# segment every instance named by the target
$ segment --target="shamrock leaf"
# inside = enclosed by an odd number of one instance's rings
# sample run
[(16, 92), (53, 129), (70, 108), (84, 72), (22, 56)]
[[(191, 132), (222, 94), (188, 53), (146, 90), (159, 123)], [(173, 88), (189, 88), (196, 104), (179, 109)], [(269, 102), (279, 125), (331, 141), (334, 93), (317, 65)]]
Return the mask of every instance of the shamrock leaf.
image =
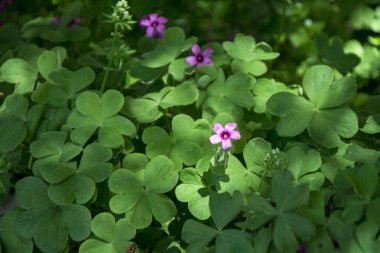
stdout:
[(207, 91), (207, 97), (203, 104), (203, 108), (204, 118), (209, 118), (211, 122), (212, 120), (218, 113), (223, 112), (229, 113), (231, 115), (236, 115), (236, 117), (241, 118), (243, 114), (242, 108), (250, 108), (253, 106), (254, 102), (253, 96), (251, 90), (253, 86), (254, 79), (250, 76), (246, 74), (242, 73), (237, 74), (229, 76), (226, 81), (222, 70), (219, 70), (217, 78), (208, 86)]
[[(80, 164), (78, 169), (73, 170), (61, 177), (54, 178), (54, 174), (53, 173), (50, 179), (55, 183), (50, 185), (48, 189), (48, 195), (51, 200), (60, 205), (66, 205), (71, 204), (75, 199), (78, 204), (83, 204), (89, 201), (94, 195), (96, 188), (95, 184), (106, 180), (112, 172), (113, 165), (111, 163), (107, 163), (112, 157), (112, 150), (105, 148), (98, 143), (92, 143), (83, 150), (83, 154), (81, 158)], [(48, 168), (51, 169), (55, 168)]]
[(31, 144), (30, 149), (33, 157), (38, 158), (33, 165), (33, 173), (38, 176), (42, 176), (48, 183), (57, 183), (76, 171), (76, 163), (69, 161), (82, 152), (82, 147), (79, 146), (71, 142), (65, 142), (68, 136), (66, 132), (51, 131), (49, 132), (42, 133), (39, 139)]
[(331, 148), (338, 146), (340, 142), (339, 136), (349, 138), (355, 135), (358, 130), (358, 120), (356, 115), (352, 110), (345, 106), (340, 106), (352, 97), (356, 90), (355, 79), (350, 76), (343, 77), (333, 82), (333, 73), (330, 67), (322, 65), (318, 65), (311, 68), (306, 72), (303, 81), (304, 90), (310, 101), (302, 97), (286, 92), (281, 92), (273, 95), (267, 102), (267, 111), (272, 114), (281, 117), (281, 118), (276, 128), (280, 136), (292, 137), (300, 134), (307, 128), (309, 134), (311, 138), (324, 147)]
[(107, 90), (101, 98), (94, 92), (88, 91), (81, 93), (76, 100), (76, 108), (72, 114), (68, 117), (68, 126), (72, 128), (71, 139), (75, 142), (83, 146), (93, 134), (98, 130), (98, 138), (101, 145), (108, 148), (116, 148), (124, 145), (124, 141), (123, 136), (131, 136), (136, 132), (136, 128), (130, 120), (117, 114), (121, 109), (124, 103), (124, 98), (120, 92), (115, 90)]
[(129, 240), (133, 238), (136, 232), (134, 228), (130, 227), (128, 223), (125, 218), (120, 219), (116, 222), (114, 216), (109, 213), (101, 213), (95, 216), (91, 223), (91, 231), (100, 239), (88, 239), (82, 243), (79, 249), (79, 253), (125, 253), (128, 247), (132, 244)]
[(367, 119), (365, 124), (361, 130), (362, 131), (366, 133), (372, 134), (379, 133), (380, 133), (380, 114), (376, 114), (374, 115), (370, 115)]
[(22, 212), (22, 210), (15, 208), (16, 209), (11, 209), (6, 212), (1, 218), (0, 227), (1, 225), (0, 235), (0, 239), (3, 249), (7, 252), (33, 253), (33, 243), (31, 239), (20, 236), (15, 229), (15, 224), (18, 217)]
[(297, 91), (291, 89), (283, 83), (277, 82), (272, 79), (271, 79), (261, 78), (263, 79), (258, 79), (252, 89), (252, 90), (254, 94), (254, 100), (253, 104), (254, 108), (254, 111), (258, 113), (264, 113), (266, 110), (266, 104), (269, 98), (273, 95), (280, 92), (290, 92), (296, 94)]
[(62, 65), (62, 64), (66, 57), (66, 49), (62, 47), (56, 47), (48, 51), (43, 52), (39, 57), (37, 61), (38, 70), (45, 79), (51, 83), (55, 82), (49, 78), (49, 74), (55, 70), (63, 66)]
[(287, 159), (286, 154), (278, 150), (272, 150), (272, 144), (262, 139), (253, 139), (246, 144), (243, 151), (244, 159), (246, 163), (248, 170), (256, 174), (271, 177), (279, 170), (283, 170), (287, 165)]
[(305, 152), (299, 147), (293, 147), (287, 151), (287, 155), (289, 160), (288, 165), (286, 169), (292, 173), (294, 177), (296, 182), (303, 183), (309, 183), (309, 189), (319, 191), (324, 181), (324, 175), (320, 172), (316, 171), (321, 167), (322, 162), (321, 157), (319, 152), (311, 149)]
[(0, 75), (2, 80), (6, 82), (15, 84), (15, 93), (19, 93), (22, 94), (27, 93), (33, 91), (35, 83), (37, 79), (38, 70), (28, 62), (22, 59), (18, 58), (9, 59), (2, 64), (0, 68)]
[(260, 184), (261, 178), (252, 171), (248, 169), (246, 169), (236, 157), (231, 155), (229, 158), (227, 167), (225, 173), (229, 180), (222, 180), (219, 184), (220, 188), (220, 192), (229, 192), (231, 195), (234, 191), (238, 191), (242, 193), (256, 192)]
[(16, 200), (19, 207), (25, 210), (17, 217), (16, 224), (16, 229), (20, 236), (27, 238), (33, 238), (34, 243), (42, 252), (51, 253), (55, 253), (62, 252), (68, 244), (68, 236), (75, 241), (82, 241), (90, 235), (90, 229), (91, 215), (89, 210), (83, 206), (74, 204), (65, 206), (58, 206), (49, 200), (47, 193), (47, 185), (41, 179), (34, 177), (25, 177), (16, 183)]
[(352, 253), (359, 253), (376, 252), (380, 251), (379, 240), (377, 236), (379, 230), (378, 226), (371, 221), (367, 220), (363, 222), (356, 228), (354, 240), (350, 243), (349, 251), (347, 252)]
[(172, 159), (175, 164), (175, 168), (182, 169), (182, 163), (190, 166), (195, 164), (202, 156), (202, 146), (209, 144), (208, 137), (210, 132), (208, 122), (202, 119), (195, 121), (188, 115), (180, 114), (174, 117), (172, 121), (172, 129), (173, 133), (171, 137), (164, 129), (157, 126), (149, 127), (145, 129), (142, 138), (143, 142), (147, 144), (146, 149), (146, 153), (149, 158), (153, 158), (158, 155), (164, 155)]
[(7, 96), (4, 102), (5, 107), (5, 111), (0, 111), (0, 132), (4, 134), (0, 134), (0, 152), (5, 153), (9, 152), (13, 150), (22, 143), (27, 134), (27, 128), (26, 123), (27, 117), (27, 113), (29, 105), (28, 100), (23, 96), (19, 94), (13, 94), (8, 96)]
[(345, 53), (343, 50), (343, 41), (338, 37), (333, 37), (330, 41), (326, 34), (321, 34), (316, 37), (315, 41), (316, 47), (320, 55), (326, 60), (327, 64), (335, 67), (343, 74), (347, 74), (347, 72), (352, 70), (355, 66), (359, 64), (360, 60), (357, 56), (351, 53)]
[(152, 68), (157, 68), (168, 64), (173, 62), (180, 54), (180, 53), (189, 49), (196, 42), (196, 38), (193, 37), (186, 40), (184, 31), (178, 27), (171, 27), (164, 32), (162, 41), (161, 41), (154, 51), (144, 54), (144, 59), (141, 63), (146, 66)]
[(236, 191), (231, 198), (228, 193), (221, 194), (212, 193), (210, 197), (210, 205), (211, 215), (215, 224), (216, 228), (211, 227), (190, 219), (185, 222), (182, 231), (182, 239), (189, 244), (186, 250), (187, 253), (205, 252), (205, 248), (215, 237), (215, 252), (227, 253), (240, 252), (253, 252), (252, 242), (248, 233), (232, 228), (225, 228), (228, 223), (229, 223), (240, 213), (242, 205), (242, 196)]
[(185, 81), (185, 82), (175, 87), (167, 87), (163, 88), (160, 92), (152, 93), (147, 94), (141, 98), (135, 98), (127, 97), (123, 108), (122, 113), (137, 120), (141, 123), (149, 123), (155, 121), (163, 115), (162, 111), (168, 108), (176, 106), (187, 105), (194, 103), (197, 99), (199, 95), (198, 89), (196, 87), (194, 81)]
[(235, 38), (234, 42), (224, 42), (223, 45), (224, 48), (231, 57), (234, 58), (231, 64), (232, 71), (235, 73), (249, 73), (255, 76), (263, 75), (267, 70), (267, 68), (263, 60), (271, 60), (276, 58), (280, 55), (277, 53), (271, 52), (272, 50), (269, 45), (264, 43), (260, 43), (256, 44), (255, 39), (251, 36), (246, 36), (242, 34), (237, 34)]
[(354, 69), (354, 73), (359, 76), (365, 78), (375, 78), (379, 76), (380, 64), (378, 60), (380, 56), (380, 50), (377, 48), (370, 45), (362, 45), (359, 41), (355, 40), (350, 40), (346, 42), (344, 50), (348, 53), (351, 53), (355, 55), (360, 58), (360, 62)]
[(188, 202), (188, 208), (192, 215), (201, 220), (205, 220), (209, 218), (211, 214), (209, 207), (209, 197), (210, 191), (208, 183), (204, 179), (204, 174), (209, 168), (210, 162), (208, 156), (198, 161), (196, 168), (187, 168), (183, 169), (180, 173), (180, 179), (183, 183), (176, 187), (175, 192), (177, 199), (182, 202)]
[(298, 245), (297, 238), (304, 240), (310, 240), (315, 234), (315, 228), (312, 222), (306, 218), (294, 212), (297, 209), (307, 205), (309, 200), (309, 187), (305, 184), (294, 187), (292, 175), (288, 172), (278, 172), (272, 177), (270, 192), (270, 200), (276, 205), (274, 207), (260, 196), (255, 194), (251, 196), (247, 209), (255, 211), (255, 216), (247, 220), (248, 227), (255, 229), (263, 226), (267, 223), (273, 220), (273, 241), (276, 248), (281, 251), (290, 252), (295, 251)]
[(113, 212), (119, 214), (125, 213), (126, 219), (131, 226), (137, 229), (146, 228), (152, 223), (152, 214), (156, 220), (162, 223), (167, 222), (174, 217), (176, 210), (175, 204), (164, 194), (172, 189), (176, 184), (178, 180), (178, 173), (174, 170), (172, 162), (166, 156), (157, 156), (149, 162), (144, 170), (143, 177), (140, 177), (135, 173), (127, 169), (120, 169), (113, 172), (109, 179), (108, 183), (110, 190), (116, 194), (110, 201), (109, 205)]
[(32, 100), (38, 103), (46, 104), (52, 107), (68, 107), (68, 100), (75, 98), (77, 93), (90, 85), (95, 80), (95, 73), (91, 68), (87, 67), (82, 68), (75, 71), (71, 71), (60, 66), (60, 55), (64, 52), (53, 53), (49, 51), (45, 54), (41, 55), (38, 62), (40, 70), (45, 78), (50, 82), (48, 83), (43, 83), (38, 85), (35, 91), (32, 95)]

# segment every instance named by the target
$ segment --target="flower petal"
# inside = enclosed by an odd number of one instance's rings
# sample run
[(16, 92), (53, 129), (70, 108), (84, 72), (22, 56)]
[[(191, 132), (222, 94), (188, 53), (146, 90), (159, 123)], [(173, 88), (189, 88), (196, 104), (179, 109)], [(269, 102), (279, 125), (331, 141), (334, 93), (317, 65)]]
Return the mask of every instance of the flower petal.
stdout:
[(225, 125), (225, 129), (230, 130), (228, 131), (232, 131), (236, 128), (237, 124), (235, 123), (228, 123)]
[(149, 37), (154, 37), (154, 33), (155, 29), (154, 28), (150, 26), (150, 27), (147, 28), (146, 32), (146, 36)]
[(158, 14), (157, 13), (153, 13), (149, 15), (149, 18), (151, 22), (153, 22), (157, 20), (158, 16)]
[(156, 26), (156, 31), (157, 29), (158, 33), (162, 34), (164, 32), (165, 28), (166, 27), (162, 24), (158, 24), (160, 25)]
[(209, 139), (212, 144), (216, 144), (221, 142), (222, 140), (220, 136), (218, 135), (212, 135), (214, 136), (209, 137)]
[(147, 19), (143, 19), (140, 21), (140, 25), (143, 26), (148, 26), (146, 27), (150, 26), (151, 22), (151, 21)]
[(196, 55), (201, 54), (201, 50), (198, 44), (196, 44), (192, 46), (191, 50), (195, 56)]
[(195, 56), (190, 56), (186, 58), (186, 62), (190, 65), (192, 66), (197, 64), (197, 60)]
[(230, 139), (224, 139), (226, 140), (222, 140), (222, 148), (225, 150), (231, 147), (232, 145), (232, 143)]
[(204, 58), (202, 64), (203, 65), (212, 65), (213, 63), (213, 61), (209, 58)]
[(167, 19), (164, 17), (158, 17), (157, 21), (162, 24), (163, 24), (167, 23)]
[(203, 53), (203, 56), (207, 57), (211, 57), (213, 53), (213, 50), (210, 48), (206, 48)]
[(230, 134), (230, 138), (237, 140), (240, 140), (241, 136), (239, 132), (237, 131), (232, 131)]
[(220, 134), (224, 131), (224, 130), (223, 126), (219, 123), (215, 123), (213, 127), (213, 131), (219, 135)]

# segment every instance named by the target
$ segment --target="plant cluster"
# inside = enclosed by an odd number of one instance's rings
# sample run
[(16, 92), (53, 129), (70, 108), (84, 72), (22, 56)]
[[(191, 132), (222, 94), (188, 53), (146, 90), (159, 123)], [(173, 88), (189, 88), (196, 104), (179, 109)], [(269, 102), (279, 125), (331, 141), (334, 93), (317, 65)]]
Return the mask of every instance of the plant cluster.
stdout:
[[(52, 0), (51, 4), (36, 2), (39, 12), (25, 14), (16, 10), (23, 1), (0, 1), (3, 22), (0, 31), (0, 252), (13, 253), (149, 253), (253, 253), (316, 253), (321, 252), (380, 253), (380, 183), (379, 179), (380, 159), (380, 2), (375, 0), (359, 1), (289, 1), (281, 0), (259, 1), (255, 4), (241, 1), (183, 1), (174, 7), (170, 1), (160, 9), (148, 1), (119, 1), (110, 5), (109, 1), (74, 1)], [(181, 20), (173, 10), (187, 4), (195, 6), (219, 20), (214, 29), (220, 28), (223, 16), (236, 19), (235, 9), (245, 17), (252, 8), (268, 15), (249, 30), (241, 18), (241, 30), (258, 36), (246, 35), (231, 28), (235, 22), (225, 19), (226, 34), (211, 30), (203, 36), (204, 21), (196, 19), (199, 13), (183, 14), (188, 21)], [(224, 42), (206, 42), (222, 35)], [(185, 35), (199, 32), (199, 38)], [(341, 27), (332, 33), (334, 25)], [(15, 15), (8, 14), (13, 7)]]

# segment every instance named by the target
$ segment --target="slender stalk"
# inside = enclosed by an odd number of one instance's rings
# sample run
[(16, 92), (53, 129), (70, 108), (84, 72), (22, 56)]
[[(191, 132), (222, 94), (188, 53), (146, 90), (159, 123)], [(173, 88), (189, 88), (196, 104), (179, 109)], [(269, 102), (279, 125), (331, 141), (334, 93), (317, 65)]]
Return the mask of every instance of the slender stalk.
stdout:
[(106, 84), (108, 80), (109, 75), (111, 66), (113, 62), (114, 55), (116, 42), (117, 38), (117, 26), (115, 26), (113, 36), (111, 51), (111, 53), (110, 57), (106, 70), (101, 86), (100, 91), (103, 92), (104, 92)]
[(263, 175), (259, 184), (258, 189), (257, 187), (257, 192), (259, 192), (265, 178), (268, 172), (268, 168)]
[(276, 39), (275, 46), (274, 45), (274, 50), (276, 53), (279, 49), (279, 48), (281, 41), (282, 34), (284, 33), (285, 23), (286, 17), (285, 19), (286, 5), (286, 0), (283, 0), (282, 3), (282, 9), (280, 23), (278, 35)]

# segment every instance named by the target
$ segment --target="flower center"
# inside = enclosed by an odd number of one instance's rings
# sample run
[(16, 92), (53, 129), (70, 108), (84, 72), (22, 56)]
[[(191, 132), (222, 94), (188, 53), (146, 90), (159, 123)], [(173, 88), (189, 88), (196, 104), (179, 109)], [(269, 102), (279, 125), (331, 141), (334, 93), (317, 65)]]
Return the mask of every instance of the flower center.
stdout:
[(204, 58), (203, 55), (197, 55), (196, 59), (197, 59), (198, 62), (202, 62)]
[(230, 133), (226, 131), (223, 131), (221, 134), (221, 138), (225, 140), (225, 139), (229, 139), (230, 137)]
[(151, 23), (151, 25), (153, 28), (157, 27), (158, 23), (155, 21)]

